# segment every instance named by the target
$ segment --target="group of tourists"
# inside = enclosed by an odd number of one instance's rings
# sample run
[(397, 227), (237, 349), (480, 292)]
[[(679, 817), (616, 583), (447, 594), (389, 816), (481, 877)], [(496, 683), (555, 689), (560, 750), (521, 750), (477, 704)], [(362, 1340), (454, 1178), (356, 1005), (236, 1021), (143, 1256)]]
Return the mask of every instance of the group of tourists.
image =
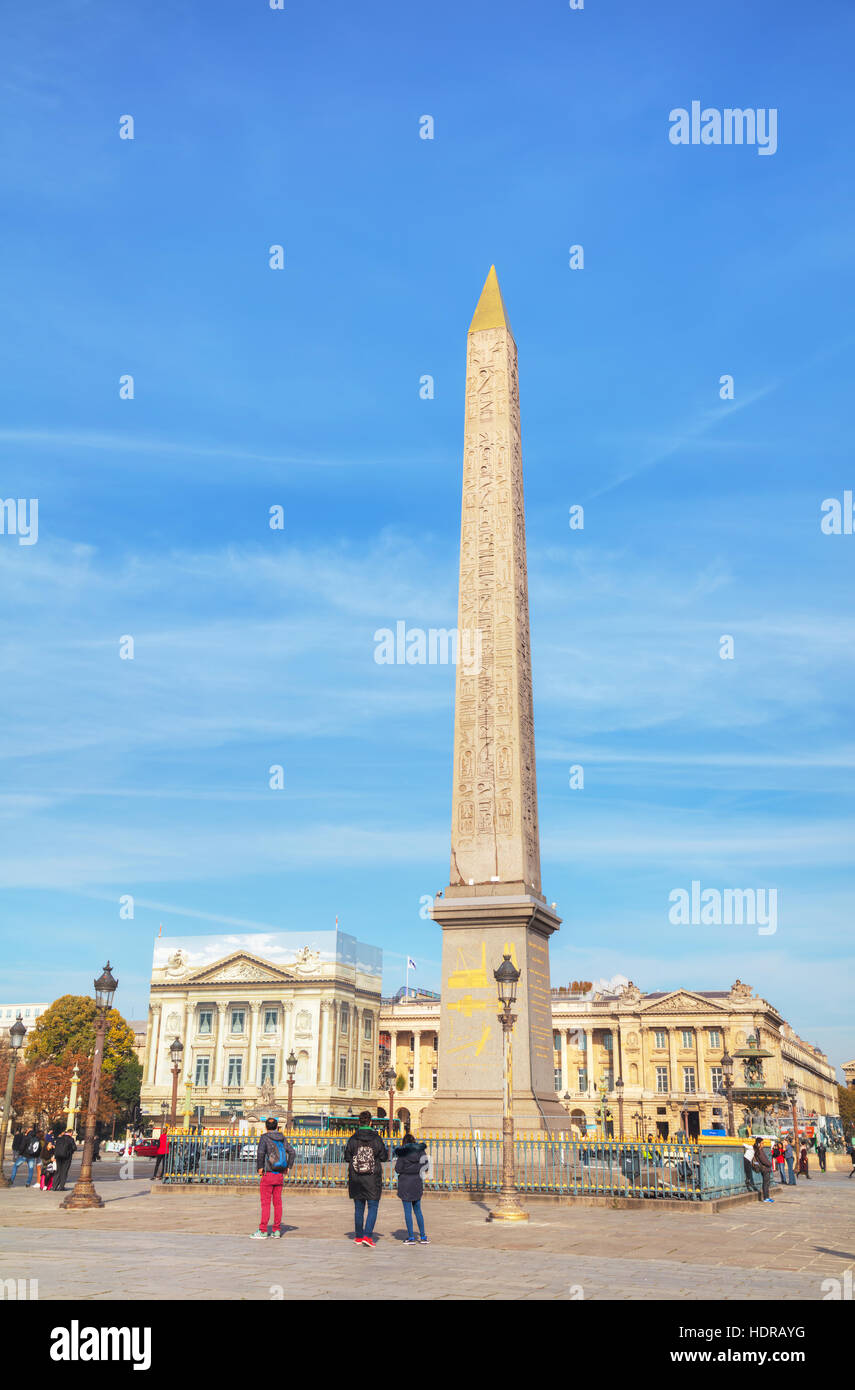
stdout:
[[(375, 1247), (374, 1232), (382, 1191), (382, 1165), (389, 1161), (389, 1151), (382, 1138), (372, 1126), (370, 1111), (362, 1111), (359, 1116), (358, 1127), (343, 1149), (348, 1178), (348, 1194), (354, 1204), (354, 1244)], [(272, 1117), (266, 1120), (266, 1129), (258, 1144), (256, 1164), (260, 1180), (260, 1227), (251, 1235), (253, 1239), (281, 1238), (283, 1184), (285, 1174), (296, 1164), (296, 1152), (278, 1128), (278, 1121)], [(430, 1163), (426, 1144), (419, 1141), (407, 1130), (400, 1146), (394, 1149), (395, 1169), (398, 1178), (397, 1191), (402, 1204), (407, 1233), (405, 1244), (428, 1244), (421, 1204), (425, 1176), (429, 1175)], [(273, 1232), (267, 1232), (272, 1207)], [(414, 1231), (414, 1220), (418, 1230), (418, 1241)]]
[(27, 1176), (26, 1187), (36, 1186), (43, 1191), (64, 1191), (72, 1159), (77, 1147), (72, 1130), (66, 1129), (59, 1133), (50, 1127), (43, 1135), (37, 1126), (33, 1125), (25, 1131), (20, 1124), (14, 1132), (12, 1142), (13, 1164), (9, 1184), (14, 1185), (18, 1170), (23, 1164), (27, 1163)]
[[(800, 1140), (797, 1153), (789, 1139), (776, 1140), (770, 1150), (766, 1149), (764, 1139), (759, 1137), (745, 1142), (743, 1155), (746, 1189), (752, 1192), (757, 1191), (753, 1173), (758, 1172), (761, 1178), (760, 1201), (773, 1202), (770, 1191), (773, 1174), (777, 1170), (780, 1186), (797, 1186), (797, 1175), (810, 1180), (807, 1140)], [(817, 1146), (821, 1171), (826, 1171), (826, 1149), (823, 1143)], [(855, 1149), (852, 1153), (853, 1168), (855, 1172)]]

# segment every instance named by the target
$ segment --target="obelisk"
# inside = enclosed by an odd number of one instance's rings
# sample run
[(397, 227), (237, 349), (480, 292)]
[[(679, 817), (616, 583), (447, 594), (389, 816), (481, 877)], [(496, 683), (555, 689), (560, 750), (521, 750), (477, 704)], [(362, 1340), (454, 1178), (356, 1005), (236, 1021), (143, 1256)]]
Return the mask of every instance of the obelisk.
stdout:
[(495, 271), (492, 266), (468, 330), (453, 777), (450, 884), (433, 906), (432, 917), (443, 927), (442, 986), (437, 1093), (420, 1118), (420, 1128), (501, 1128), (502, 1056), (495, 971), (507, 951), (521, 970), (513, 1045), (514, 1122), (521, 1128), (567, 1127), (569, 1117), (555, 1094), (548, 942), (561, 923), (541, 893), (519, 402), (516, 348)]

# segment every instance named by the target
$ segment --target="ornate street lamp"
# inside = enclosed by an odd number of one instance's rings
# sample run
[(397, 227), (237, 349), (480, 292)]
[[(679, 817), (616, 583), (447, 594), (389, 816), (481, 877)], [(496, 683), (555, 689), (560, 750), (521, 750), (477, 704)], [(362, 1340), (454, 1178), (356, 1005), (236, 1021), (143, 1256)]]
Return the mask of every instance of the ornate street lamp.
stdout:
[(786, 1084), (786, 1090), (791, 1105), (793, 1129), (793, 1145), (794, 1149), (798, 1154), (798, 1137), (797, 1104), (798, 1088), (794, 1078), (790, 1078)]
[(0, 1131), (0, 1187), (9, 1187), (9, 1181), (3, 1172), (3, 1161), (5, 1154), (5, 1146), (12, 1100), (13, 1088), (19, 1053), (27, 1031), (19, 1012), (15, 1021), (10, 1030), (11, 1053), (2, 1123)]
[(517, 996), (517, 986), (522, 972), (515, 968), (509, 954), (504, 954), (502, 963), (494, 972), (502, 1012), (497, 1016), (502, 1025), (504, 1038), (502, 1150), (502, 1180), (497, 1208), (489, 1213), (488, 1220), (516, 1221), (528, 1220), (528, 1214), (520, 1204), (515, 1181), (515, 1166), (513, 1110), (512, 1051), (512, 1034), (516, 1016), (511, 1012)]
[(385, 1087), (388, 1091), (389, 1101), (388, 1134), (391, 1142), (392, 1132), (392, 1123), (394, 1115), (394, 1107), (395, 1087), (397, 1079), (397, 1073), (395, 1068), (390, 1065), (385, 1068), (382, 1075), (382, 1080)]
[(618, 1138), (623, 1139), (624, 1114), (623, 1109), (624, 1099), (623, 1094), (624, 1086), (624, 1082), (620, 1074), (615, 1081), (615, 1088), (617, 1092), (618, 1098), (619, 1130)]
[(111, 1006), (118, 982), (113, 976), (108, 961), (101, 976), (94, 981), (97, 1014), (95, 1030), (95, 1047), (92, 1064), (92, 1073), (86, 1118), (86, 1125), (82, 1163), (78, 1179), (72, 1192), (60, 1206), (65, 1209), (95, 1208), (103, 1206), (103, 1201), (97, 1193), (92, 1180), (92, 1159), (94, 1148), (97, 1111), (107, 1018), (107, 1013)]
[(602, 1140), (608, 1139), (607, 1128), (607, 1101), (609, 1093), (608, 1077), (603, 1073), (597, 1086), (597, 1090), (600, 1097), (600, 1115), (602, 1130)]
[(286, 1060), (286, 1065), (288, 1092), (286, 1115), (285, 1125), (288, 1129), (293, 1125), (293, 1090), (298, 1061), (292, 1049)]
[(728, 1121), (728, 1133), (731, 1137), (736, 1135), (733, 1101), (733, 1085), (734, 1059), (725, 1048), (721, 1061), (724, 1088), (727, 1101)]
[(173, 1080), (170, 1122), (173, 1128), (176, 1124), (177, 1114), (177, 1090), (183, 1052), (183, 1045), (177, 1036), (169, 1048), (173, 1064), (172, 1070)]

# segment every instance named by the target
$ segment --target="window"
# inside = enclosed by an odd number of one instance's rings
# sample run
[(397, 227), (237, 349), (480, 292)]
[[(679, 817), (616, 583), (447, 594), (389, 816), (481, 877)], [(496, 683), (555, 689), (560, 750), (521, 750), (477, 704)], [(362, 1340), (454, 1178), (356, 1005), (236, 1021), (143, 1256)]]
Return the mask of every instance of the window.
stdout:
[(605, 1032), (603, 1036), (603, 1046), (606, 1051), (612, 1051), (613, 1045), (613, 1036), (611, 1032)]
[(363, 1035), (365, 1040), (368, 1041), (372, 1038), (373, 1024), (372, 1016), (366, 1012), (363, 1018)]
[(560, 1053), (561, 1047), (561, 1036), (559, 1031), (555, 1030), (553, 1032), (553, 1050)]
[(696, 1090), (696, 1085), (695, 1070), (694, 1066), (683, 1066), (683, 1087), (686, 1092), (694, 1093)]
[(347, 1087), (347, 1058), (346, 1054), (341, 1054), (339, 1060), (339, 1069), (338, 1086), (342, 1089)]
[(408, 1070), (408, 1088), (411, 1093), (414, 1089), (414, 1068), (410, 1067)]
[(26, 1017), (30, 1017), (31, 1015), (31, 1010), (30, 1008), (26, 1008), (24, 1012), (24, 1016)]
[(275, 1056), (271, 1055), (264, 1055), (261, 1059), (260, 1085), (275, 1084)]
[(694, 1044), (694, 1033), (692, 1029), (683, 1029), (681, 1032), (681, 1045), (683, 1049), (690, 1049)]
[(713, 1029), (709, 1029), (709, 1045), (711, 1049), (718, 1049), (721, 1045), (721, 1035), (719, 1030)]
[(197, 1030), (199, 1034), (211, 1035), (212, 1031), (212, 1021), (213, 1011), (210, 1009), (199, 1010)]
[(432, 1069), (432, 1090), (435, 1091), (437, 1090), (438, 1078), (438, 1070), (435, 1065)]
[(717, 1093), (721, 1089), (723, 1080), (723, 1070), (719, 1065), (711, 1068), (710, 1072), (711, 1080), (711, 1088), (713, 1093)]
[(206, 1087), (209, 1083), (210, 1059), (208, 1056), (201, 1056), (196, 1058), (195, 1077), (195, 1086)]
[(363, 1061), (363, 1075), (362, 1088), (364, 1092), (368, 1092), (372, 1089), (371, 1084), (371, 1061)]
[(342, 1034), (347, 1034), (349, 1023), (349, 1010), (348, 1005), (345, 1003), (341, 1005), (340, 1012), (340, 1026)]
[(231, 1017), (231, 1033), (243, 1033), (245, 1029), (245, 1010), (233, 1010)]
[(228, 1059), (228, 1074), (227, 1085), (239, 1087), (242, 1083), (242, 1057), (238, 1056), (230, 1056)]
[(656, 1066), (656, 1086), (657, 1092), (663, 1094), (668, 1093), (668, 1068), (665, 1066)]
[(562, 1087), (562, 1072), (560, 1068), (554, 1068), (554, 1088), (556, 1092), (560, 1092)]
[(278, 1010), (274, 1008), (265, 1010), (263, 1031), (266, 1033), (275, 1033), (278, 1029)]
[(438, 1052), (438, 1034), (435, 1033), (433, 1040), (433, 1048), (434, 1052)]
[(658, 1049), (665, 1049), (667, 1046), (667, 1034), (665, 1030), (660, 1029), (654, 1031), (654, 1046)]
[(588, 1083), (587, 1068), (578, 1068), (578, 1088), (580, 1092), (586, 1092), (588, 1089)]

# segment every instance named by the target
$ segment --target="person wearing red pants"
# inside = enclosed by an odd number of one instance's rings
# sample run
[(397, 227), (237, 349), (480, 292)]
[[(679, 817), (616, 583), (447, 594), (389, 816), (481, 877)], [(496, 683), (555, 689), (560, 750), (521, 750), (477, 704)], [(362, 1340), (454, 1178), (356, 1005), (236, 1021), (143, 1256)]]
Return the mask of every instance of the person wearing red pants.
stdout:
[(259, 1227), (250, 1238), (259, 1239), (269, 1238), (268, 1229), (271, 1205), (273, 1209), (273, 1238), (281, 1238), (282, 1208), (282, 1190), (285, 1173), (293, 1166), (296, 1159), (296, 1152), (279, 1131), (277, 1118), (270, 1117), (266, 1121), (266, 1130), (258, 1144), (256, 1164), (260, 1179), (260, 1200), (261, 1210)]

